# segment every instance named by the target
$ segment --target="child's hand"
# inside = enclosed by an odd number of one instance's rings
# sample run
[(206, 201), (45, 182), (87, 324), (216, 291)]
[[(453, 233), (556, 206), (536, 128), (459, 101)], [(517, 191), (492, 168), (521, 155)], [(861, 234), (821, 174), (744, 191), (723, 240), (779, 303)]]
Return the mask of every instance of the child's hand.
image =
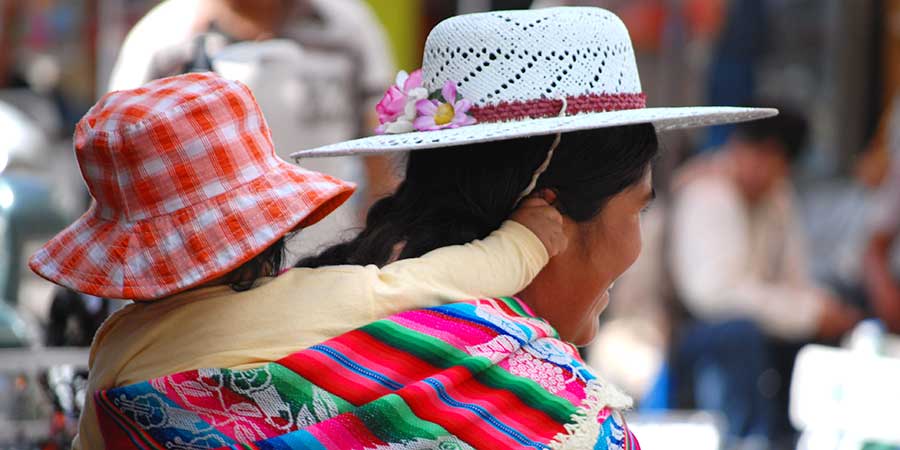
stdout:
[(522, 224), (534, 233), (544, 245), (550, 257), (556, 256), (565, 250), (569, 242), (563, 231), (563, 218), (556, 208), (551, 205), (543, 198), (533, 196), (524, 199), (512, 214), (510, 219)]

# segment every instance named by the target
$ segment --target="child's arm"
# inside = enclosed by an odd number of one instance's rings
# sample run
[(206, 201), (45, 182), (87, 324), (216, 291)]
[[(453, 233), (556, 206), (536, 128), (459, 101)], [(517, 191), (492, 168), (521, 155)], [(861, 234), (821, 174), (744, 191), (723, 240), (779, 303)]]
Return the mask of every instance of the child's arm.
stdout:
[(484, 239), (465, 244), (436, 249), (420, 257), (401, 260), (386, 266), (379, 271), (374, 293), (375, 315), (382, 316), (405, 310), (423, 308), (460, 300), (515, 295), (527, 286), (552, 257), (564, 250), (567, 242), (562, 230), (562, 218), (558, 211), (542, 199), (532, 198), (526, 200), (502, 226)]

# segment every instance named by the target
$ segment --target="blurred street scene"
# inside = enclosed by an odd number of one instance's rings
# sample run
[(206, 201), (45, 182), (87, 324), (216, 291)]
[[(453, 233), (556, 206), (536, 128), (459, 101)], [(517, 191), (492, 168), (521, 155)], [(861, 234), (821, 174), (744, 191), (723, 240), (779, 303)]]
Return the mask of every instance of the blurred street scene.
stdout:
[[(598, 339), (583, 352), (600, 373), (636, 398), (631, 424), (645, 448), (679, 448), (677, 441), (694, 442), (697, 449), (900, 449), (900, 244), (900, 0), (163, 0), (0, 0), (0, 347), (0, 449), (68, 449), (83, 402), (89, 343), (103, 319), (125, 302), (87, 296), (53, 286), (29, 271), (26, 258), (39, 246), (86, 210), (90, 201), (72, 151), (73, 127), (99, 97), (110, 90), (133, 88), (155, 78), (193, 71), (214, 71), (247, 84), (257, 97), (281, 154), (370, 134), (377, 124), (373, 107), (398, 71), (418, 68), (425, 37), (434, 24), (451, 15), (489, 10), (581, 5), (609, 8), (625, 20), (635, 46), (648, 106), (729, 105), (780, 107), (778, 120), (661, 135), (664, 150), (653, 175), (659, 199), (644, 216), (644, 250), (639, 260), (614, 287)], [(303, 166), (357, 182), (361, 190), (352, 201), (289, 247), (295, 259), (352, 234), (370, 204), (398, 183), (399, 156), (305, 160)]]

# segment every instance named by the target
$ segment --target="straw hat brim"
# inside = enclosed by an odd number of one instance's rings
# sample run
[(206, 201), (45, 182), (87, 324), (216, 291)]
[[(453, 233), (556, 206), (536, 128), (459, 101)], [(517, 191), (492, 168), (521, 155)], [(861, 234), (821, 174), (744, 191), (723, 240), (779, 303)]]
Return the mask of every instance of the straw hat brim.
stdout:
[[(166, 297), (225, 275), (260, 253), (293, 229), (313, 225), (342, 204), (353, 194), (354, 186), (331, 177), (297, 167), (282, 161), (276, 168), (239, 187), (204, 202), (181, 209), (173, 213), (137, 221), (103, 217), (95, 204), (80, 218), (56, 236), (35, 253), (29, 262), (30, 269), (50, 281), (84, 293), (106, 298), (144, 300)], [(89, 257), (90, 265), (78, 261)]]
[(570, 116), (491, 123), (478, 123), (469, 126), (431, 131), (417, 131), (408, 133), (373, 136), (301, 151), (290, 154), (293, 159), (355, 155), (368, 155), (448, 147), (502, 140), (645, 123), (652, 123), (658, 132), (741, 122), (765, 118), (777, 115), (778, 110), (769, 108), (720, 107), (663, 107), (581, 114)]

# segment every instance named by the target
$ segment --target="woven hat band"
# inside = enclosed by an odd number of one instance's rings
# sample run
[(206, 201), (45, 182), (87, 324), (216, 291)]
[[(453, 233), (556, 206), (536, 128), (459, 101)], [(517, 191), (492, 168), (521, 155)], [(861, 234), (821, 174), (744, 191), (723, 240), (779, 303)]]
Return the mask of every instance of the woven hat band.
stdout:
[[(533, 100), (506, 102), (483, 106), (474, 106), (468, 111), (479, 123), (491, 123), (530, 119), (558, 117), (563, 106), (563, 99), (542, 98)], [(618, 94), (588, 94), (566, 97), (566, 115), (570, 116), (582, 113), (590, 113), (642, 109), (646, 107), (646, 95), (642, 93), (620, 93)]]

